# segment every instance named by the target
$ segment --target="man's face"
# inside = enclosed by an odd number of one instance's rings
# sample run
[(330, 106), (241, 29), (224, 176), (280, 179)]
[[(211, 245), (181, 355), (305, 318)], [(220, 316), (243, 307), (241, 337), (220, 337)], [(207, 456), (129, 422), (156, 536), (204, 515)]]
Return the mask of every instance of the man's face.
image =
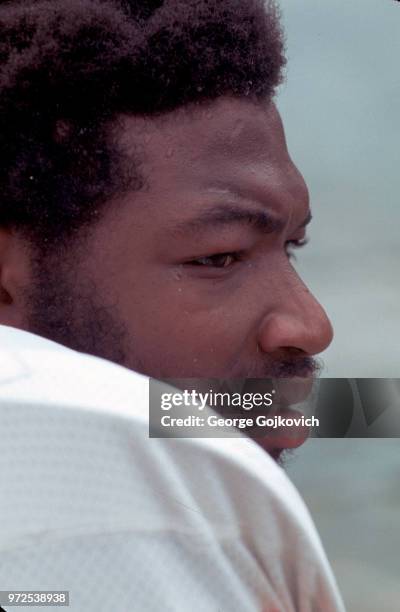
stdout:
[(66, 255), (65, 266), (53, 270), (52, 278), (36, 285), (28, 310), (28, 328), (78, 349), (116, 360), (133, 369), (158, 378), (208, 377), (231, 378), (306, 375), (312, 371), (311, 356), (325, 349), (331, 341), (332, 330), (325, 313), (294, 270), (288, 255), (291, 247), (303, 241), (310, 214), (307, 187), (288, 154), (281, 120), (274, 105), (263, 107), (247, 101), (227, 98), (193, 110), (182, 110), (155, 120), (126, 117), (121, 119), (120, 144), (136, 158), (139, 154), (147, 186), (141, 191), (129, 193), (110, 206), (88, 235), (83, 250)]

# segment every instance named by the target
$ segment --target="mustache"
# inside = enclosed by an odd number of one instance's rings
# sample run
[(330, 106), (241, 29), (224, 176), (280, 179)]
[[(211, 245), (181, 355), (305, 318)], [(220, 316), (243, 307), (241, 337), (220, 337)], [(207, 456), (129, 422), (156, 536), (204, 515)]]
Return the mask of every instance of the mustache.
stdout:
[(322, 369), (322, 364), (314, 358), (305, 356), (305, 357), (285, 359), (269, 364), (268, 369), (268, 375), (274, 378), (313, 377), (318, 376)]
[(323, 369), (323, 365), (321, 361), (309, 356), (304, 355), (289, 355), (280, 359), (270, 360), (262, 366), (259, 365), (247, 371), (246, 378), (286, 378), (288, 379), (296, 377), (303, 378), (317, 377)]

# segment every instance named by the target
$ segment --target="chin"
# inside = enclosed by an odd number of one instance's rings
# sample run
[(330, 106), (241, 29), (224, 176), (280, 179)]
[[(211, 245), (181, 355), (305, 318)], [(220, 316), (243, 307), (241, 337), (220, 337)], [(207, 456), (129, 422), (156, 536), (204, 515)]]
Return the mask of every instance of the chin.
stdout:
[(280, 467), (284, 468), (287, 464), (288, 460), (293, 456), (293, 449), (274, 448), (267, 451), (268, 453)]
[(277, 462), (280, 463), (280, 460), (285, 451), (285, 449), (276, 448), (272, 448), (272, 449), (267, 450), (268, 454)]

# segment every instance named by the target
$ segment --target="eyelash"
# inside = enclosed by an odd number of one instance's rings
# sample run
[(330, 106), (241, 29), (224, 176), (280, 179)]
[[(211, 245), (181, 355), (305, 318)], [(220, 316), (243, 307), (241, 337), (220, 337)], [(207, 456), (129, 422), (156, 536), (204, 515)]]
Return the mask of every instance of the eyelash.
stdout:
[[(230, 267), (236, 262), (240, 261), (241, 257), (239, 252), (222, 253), (204, 257), (189, 262), (189, 264), (200, 267), (217, 268), (221, 269)], [(217, 258), (223, 259), (224, 258), (229, 258), (229, 257), (233, 259), (233, 262), (229, 265), (220, 265), (222, 266), (215, 265), (209, 265), (201, 262), (206, 260), (210, 261)]]
[(285, 245), (286, 253), (288, 257), (289, 260), (294, 261), (297, 259), (295, 253), (293, 253), (293, 250), (297, 250), (302, 248), (306, 246), (309, 242), (308, 238), (302, 238), (304, 239), (296, 240), (291, 240), (287, 241)]
[[(221, 253), (213, 255), (207, 256), (188, 262), (188, 264), (200, 267), (216, 268), (220, 269), (227, 268), (231, 267), (234, 263), (241, 261), (242, 257), (242, 252), (238, 251), (239, 252), (233, 252)], [(302, 239), (300, 240), (290, 240), (286, 242), (285, 247), (286, 253), (289, 260), (296, 260), (296, 255), (292, 252), (303, 247), (308, 243), (308, 239)], [(201, 262), (206, 260), (210, 261), (217, 258), (232, 258), (232, 263), (225, 265), (209, 265)]]

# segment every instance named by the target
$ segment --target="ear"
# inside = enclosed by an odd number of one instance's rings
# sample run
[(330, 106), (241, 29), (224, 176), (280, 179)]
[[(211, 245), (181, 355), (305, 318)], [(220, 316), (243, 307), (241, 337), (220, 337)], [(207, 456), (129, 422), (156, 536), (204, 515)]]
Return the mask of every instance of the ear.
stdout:
[(0, 227), (0, 324), (21, 328), (23, 327), (24, 315), (24, 305), (21, 296), (21, 289), (27, 286), (29, 279), (29, 251), (24, 241), (16, 235), (13, 231)]

